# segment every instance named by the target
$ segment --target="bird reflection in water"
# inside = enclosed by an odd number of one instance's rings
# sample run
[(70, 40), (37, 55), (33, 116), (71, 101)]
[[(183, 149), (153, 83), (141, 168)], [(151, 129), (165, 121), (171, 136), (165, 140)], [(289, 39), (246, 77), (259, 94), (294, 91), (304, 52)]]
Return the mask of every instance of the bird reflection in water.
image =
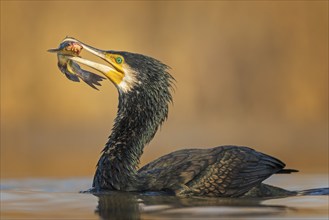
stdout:
[(261, 199), (223, 198), (195, 197), (179, 197), (171, 195), (163, 195), (156, 192), (150, 192), (143, 194), (139, 193), (121, 192), (114, 191), (95, 195), (98, 197), (98, 205), (95, 211), (102, 219), (125, 219), (129, 220), (142, 219), (173, 218), (197, 218), (236, 217), (271, 217), (280, 215), (291, 209), (285, 206), (275, 205), (263, 205)]

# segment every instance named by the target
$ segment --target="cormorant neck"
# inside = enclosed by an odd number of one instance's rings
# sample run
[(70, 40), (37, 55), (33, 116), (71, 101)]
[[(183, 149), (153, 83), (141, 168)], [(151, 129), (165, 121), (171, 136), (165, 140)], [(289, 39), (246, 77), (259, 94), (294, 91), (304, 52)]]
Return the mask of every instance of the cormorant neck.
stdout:
[(137, 183), (136, 176), (139, 160), (143, 152), (144, 146), (152, 140), (158, 128), (164, 121), (167, 117), (168, 113), (168, 105), (171, 100), (170, 89), (170, 82), (165, 86), (157, 86), (149, 87), (146, 85), (137, 87), (127, 93), (119, 92), (119, 100), (118, 111), (111, 134), (98, 163), (93, 185), (96, 188), (100, 189), (119, 190), (123, 190), (127, 191), (134, 190)]

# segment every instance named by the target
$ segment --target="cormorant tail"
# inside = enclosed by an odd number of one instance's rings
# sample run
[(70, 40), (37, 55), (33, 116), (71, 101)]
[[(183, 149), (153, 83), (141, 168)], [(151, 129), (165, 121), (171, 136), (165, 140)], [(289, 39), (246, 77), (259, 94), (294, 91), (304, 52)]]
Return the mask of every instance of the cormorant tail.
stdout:
[(281, 170), (280, 170), (276, 173), (281, 174), (289, 174), (293, 172), (300, 172), (298, 170), (292, 169), (283, 169)]

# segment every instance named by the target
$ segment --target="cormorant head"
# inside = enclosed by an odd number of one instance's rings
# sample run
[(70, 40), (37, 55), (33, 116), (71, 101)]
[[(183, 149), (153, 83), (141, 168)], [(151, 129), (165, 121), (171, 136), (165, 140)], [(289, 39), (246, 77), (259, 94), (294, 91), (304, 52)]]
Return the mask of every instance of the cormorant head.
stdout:
[[(67, 55), (67, 59), (71, 60), (78, 63), (83, 64), (100, 72), (108, 78), (118, 89), (120, 93), (127, 93), (138, 90), (138, 88), (147, 88), (149, 89), (159, 87), (166, 87), (167, 90), (171, 85), (174, 79), (168, 72), (168, 66), (153, 58), (141, 54), (119, 51), (105, 50), (101, 50), (85, 44), (71, 37), (66, 37), (61, 44), (59, 49), (50, 50), (50, 52), (55, 52), (59, 53), (64, 48), (63, 45), (76, 45), (65, 50), (70, 51), (63, 55)], [(79, 55), (82, 49), (84, 49), (89, 52), (106, 61), (108, 65), (106, 65), (82, 58)]]

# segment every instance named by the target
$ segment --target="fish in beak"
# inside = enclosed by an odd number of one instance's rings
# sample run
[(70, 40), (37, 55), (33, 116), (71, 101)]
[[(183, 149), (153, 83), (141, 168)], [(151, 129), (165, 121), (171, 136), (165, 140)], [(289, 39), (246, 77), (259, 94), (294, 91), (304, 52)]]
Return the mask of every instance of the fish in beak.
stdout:
[(86, 70), (81, 69), (79, 65), (74, 61), (69, 58), (75, 57), (79, 57), (79, 55), (83, 48), (81, 45), (72, 38), (72, 40), (68, 40), (71, 38), (65, 38), (58, 48), (54, 49), (49, 49), (48, 52), (57, 53), (58, 62), (58, 66), (61, 72), (64, 73), (67, 78), (73, 81), (78, 82), (80, 81), (80, 79), (86, 83), (93, 88), (98, 90), (96, 86), (94, 85), (101, 86), (100, 81), (104, 80), (105, 78), (96, 74), (93, 73)]

